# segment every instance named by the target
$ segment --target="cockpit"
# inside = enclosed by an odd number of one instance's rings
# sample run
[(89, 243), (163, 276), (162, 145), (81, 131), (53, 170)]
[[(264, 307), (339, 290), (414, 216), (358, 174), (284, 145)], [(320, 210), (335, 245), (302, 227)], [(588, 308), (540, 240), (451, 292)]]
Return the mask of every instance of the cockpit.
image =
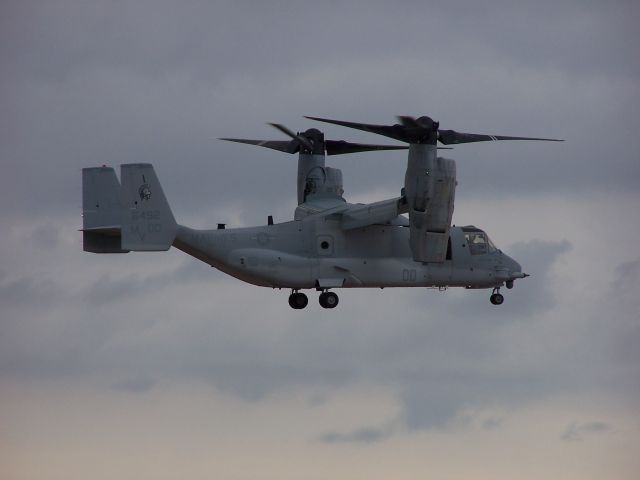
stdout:
[(498, 250), (485, 232), (473, 226), (467, 226), (462, 228), (462, 230), (467, 246), (468, 244), (469, 251), (471, 255), (481, 255), (495, 252)]

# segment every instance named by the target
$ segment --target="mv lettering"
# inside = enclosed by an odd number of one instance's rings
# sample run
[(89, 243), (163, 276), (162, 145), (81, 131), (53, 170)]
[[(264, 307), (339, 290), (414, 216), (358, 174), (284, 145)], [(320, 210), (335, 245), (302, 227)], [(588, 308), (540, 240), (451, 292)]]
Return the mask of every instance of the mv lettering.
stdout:
[(131, 219), (130, 232), (138, 236), (141, 241), (144, 241), (147, 233), (158, 233), (162, 231), (162, 223), (147, 223), (145, 222), (153, 221), (160, 222), (160, 210), (141, 211), (133, 210), (131, 213)]

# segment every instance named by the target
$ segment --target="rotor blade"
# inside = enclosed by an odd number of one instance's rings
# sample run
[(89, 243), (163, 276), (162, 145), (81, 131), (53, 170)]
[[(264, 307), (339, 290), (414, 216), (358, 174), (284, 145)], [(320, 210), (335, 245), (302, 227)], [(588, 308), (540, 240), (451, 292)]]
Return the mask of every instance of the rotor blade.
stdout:
[(565, 141), (560, 139), (528, 137), (501, 136), (497, 135), (475, 134), (459, 132), (452, 130), (439, 130), (438, 140), (445, 145), (489, 141), (512, 140), (524, 140), (547, 141)]
[[(398, 117), (402, 124), (386, 125), (378, 125), (349, 122), (307, 116), (306, 118), (319, 121), (361, 130), (389, 137), (404, 142), (412, 144), (418, 144), (427, 143), (435, 145), (436, 141), (437, 122), (427, 117), (422, 117), (418, 119), (407, 116)], [(426, 122), (421, 123), (422, 119)]]
[(405, 146), (381, 145), (367, 144), (353, 143), (341, 140), (340, 141), (332, 140), (325, 140), (325, 146), (327, 155), (336, 155), (353, 153), (370, 151), (389, 150), (398, 150), (409, 149)]
[(402, 141), (406, 141), (405, 127), (397, 124), (392, 126), (379, 125), (350, 122), (335, 120), (309, 116), (304, 116), (306, 118), (326, 123), (334, 124), (360, 130), (385, 136)]
[(268, 124), (279, 130), (293, 139), (297, 140), (309, 150), (313, 150), (313, 145), (309, 140), (302, 136), (294, 133), (283, 125), (274, 123), (270, 123)]
[(268, 148), (291, 154), (295, 153), (299, 150), (299, 146), (297, 141), (277, 141), (255, 140), (246, 139), (228, 138), (218, 138), (221, 140), (234, 142), (254, 145)]
[[(326, 155), (337, 155), (370, 151), (387, 150), (407, 150), (408, 146), (383, 145), (363, 144), (347, 142), (342, 140), (338, 141), (334, 140), (325, 140)], [(295, 139), (291, 141), (275, 141), (229, 138), (218, 138), (221, 140), (260, 146), (291, 154), (299, 152), (299, 143)], [(444, 149), (453, 149), (450, 147), (438, 147), (439, 150)]]
[(423, 126), (418, 123), (414, 117), (408, 116), (398, 116), (397, 118), (403, 126), (410, 128), (423, 128)]
[(297, 135), (283, 125), (274, 123), (267, 123), (270, 125), (284, 133), (286, 135), (292, 138), (292, 139), (296, 139)]

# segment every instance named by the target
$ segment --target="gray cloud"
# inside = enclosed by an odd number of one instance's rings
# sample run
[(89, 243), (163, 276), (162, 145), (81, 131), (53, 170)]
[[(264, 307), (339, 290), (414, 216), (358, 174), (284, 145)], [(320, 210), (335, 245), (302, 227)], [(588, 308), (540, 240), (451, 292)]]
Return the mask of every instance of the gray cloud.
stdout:
[(592, 421), (594, 422), (579, 423), (575, 422), (567, 426), (561, 437), (562, 440), (570, 442), (581, 441), (586, 437), (608, 432), (612, 430), (612, 426), (604, 422), (598, 421)]
[[(430, 299), (428, 319), (416, 314), (426, 300), (410, 292), (408, 298), (396, 297), (396, 301), (413, 305), (406, 318), (390, 318), (394, 305), (377, 313), (361, 311), (357, 303), (328, 322), (314, 317), (291, 319), (277, 336), (253, 334), (267, 329), (269, 315), (253, 313), (250, 304), (244, 303), (236, 313), (228, 307), (205, 309), (208, 313), (182, 313), (177, 301), (182, 305), (202, 301), (203, 286), (210, 285), (211, 267), (186, 260), (174, 268), (148, 275), (142, 272), (119, 275), (106, 274), (93, 281), (76, 295), (83, 305), (49, 340), (54, 341), (34, 351), (5, 350), (5, 357), (18, 359), (11, 368), (18, 374), (76, 375), (126, 371), (133, 365), (139, 373), (107, 381), (125, 391), (145, 391), (158, 378), (196, 378), (248, 401), (258, 401), (280, 389), (295, 386), (322, 386), (329, 388), (364, 380), (391, 386), (397, 390), (402, 407), (402, 424), (411, 429), (446, 429), (464, 408), (510, 405), (549, 391), (552, 386), (544, 369), (527, 373), (518, 370), (518, 365), (495, 372), (494, 357), (500, 358), (504, 353), (498, 335), (504, 327), (528, 317), (533, 312), (548, 309), (548, 304), (522, 303), (512, 311), (497, 311), (490, 306), (478, 309), (478, 303), (489, 305), (483, 295), (440, 296)], [(547, 285), (549, 272), (555, 260), (570, 247), (564, 242), (537, 242), (524, 245), (521, 249), (536, 266), (536, 281)], [(364, 441), (373, 430), (365, 429), (359, 432), (337, 433), (325, 439), (335, 441)], [(25, 325), (37, 339), (41, 321), (36, 317)], [(185, 288), (196, 288), (196, 298), (186, 294)], [(394, 432), (390, 429), (376, 439), (381, 440)], [(149, 337), (157, 328), (166, 333)], [(157, 303), (161, 296), (167, 296), (167, 302)], [(226, 284), (214, 281), (212, 286)]]
[(534, 240), (526, 242), (517, 243), (508, 247), (508, 251), (522, 266), (523, 270), (532, 276), (525, 279), (518, 285), (518, 291), (513, 293), (518, 302), (509, 302), (507, 308), (511, 313), (524, 312), (532, 313), (553, 308), (557, 301), (554, 285), (550, 280), (550, 271), (555, 263), (564, 255), (570, 252), (574, 246), (567, 239), (554, 241), (546, 241)]
[(433, 373), (426, 372), (405, 383), (402, 396), (406, 426), (409, 430), (428, 430), (443, 431), (458, 425), (459, 415), (466, 409), (471, 408), (506, 407), (520, 404), (549, 394), (551, 388), (541, 371), (527, 375), (511, 373), (494, 374), (486, 362), (475, 368), (441, 369)]
[(377, 443), (385, 440), (391, 436), (394, 430), (390, 428), (368, 427), (363, 427), (347, 433), (331, 432), (322, 435), (319, 439), (321, 442), (329, 444), (353, 443), (360, 444), (368, 444)]
[(212, 285), (216, 282), (212, 269), (209, 265), (186, 258), (179, 266), (169, 270), (154, 274), (145, 274), (144, 267), (140, 272), (122, 275), (103, 274), (94, 279), (77, 294), (78, 299), (92, 306), (101, 306), (115, 301), (119, 302), (170, 286), (200, 283), (204, 282)]
[(7, 278), (8, 274), (0, 271), (0, 302), (4, 307), (13, 306), (34, 306), (39, 305), (46, 306), (64, 299), (65, 293), (48, 274), (44, 274), (31, 276), (24, 276), (16, 278)]
[(606, 299), (602, 315), (593, 320), (601, 325), (606, 318), (605, 325), (613, 322), (617, 328), (611, 329), (601, 326), (605, 330), (602, 334), (607, 341), (606, 348), (606, 355), (614, 360), (616, 364), (624, 373), (608, 377), (616, 388), (626, 391), (635, 397), (640, 391), (640, 387), (636, 381), (629, 382), (625, 380), (629, 374), (632, 378), (637, 372), (637, 367), (640, 363), (640, 352), (637, 347), (640, 342), (640, 301), (638, 297), (637, 285), (640, 281), (640, 259), (619, 264), (615, 269), (614, 276), (607, 290)]
[(628, 262), (624, 262), (616, 267), (615, 276), (611, 286), (619, 300), (629, 300), (635, 291), (634, 284), (637, 284), (640, 280), (640, 259), (639, 259)]
[[(558, 257), (571, 250), (568, 242), (534, 241), (511, 248), (519, 259), (535, 266), (533, 280), (509, 292), (507, 304), (512, 308), (497, 310), (487, 303), (485, 292), (458, 292), (455, 296), (431, 294), (427, 319), (418, 313), (425, 304), (424, 294), (407, 293), (406, 297), (394, 295), (395, 301), (411, 306), (405, 317), (392, 319), (393, 303), (378, 312), (362, 311), (357, 303), (345, 307), (332, 321), (319, 321), (313, 314), (288, 321), (277, 336), (253, 334), (265, 330), (270, 315), (255, 312), (250, 303), (243, 302), (235, 313), (230, 306), (205, 308), (203, 312), (180, 308), (193, 302), (202, 303), (204, 290), (228, 284), (216, 279), (210, 267), (187, 259), (155, 273), (145, 273), (143, 258), (139, 272), (103, 273), (68, 298), (80, 300), (70, 311), (60, 308), (49, 313), (54, 325), (61, 325), (41, 341), (44, 347), (28, 351), (8, 346), (38, 339), (44, 318), (34, 317), (23, 324), (23, 333), (6, 336), (5, 369), (21, 375), (106, 375), (107, 383), (125, 391), (144, 392), (159, 378), (195, 378), (249, 401), (258, 401), (280, 389), (295, 386), (322, 386), (329, 388), (365, 380), (395, 388), (402, 406), (401, 423), (409, 429), (447, 429), (464, 408), (514, 404), (544, 394), (555, 388), (544, 368), (526, 373), (517, 367), (494, 369), (504, 354), (499, 335), (503, 329), (553, 305), (549, 274)], [(362, 431), (332, 435), (333, 441), (358, 441), (370, 428)], [(116, 373), (129, 370), (134, 365), (137, 373), (133, 378)], [(186, 288), (196, 291), (195, 297), (187, 293)], [(139, 257), (128, 254), (137, 264)], [(69, 316), (64, 322), (56, 319)], [(153, 334), (158, 328), (162, 335)]]
[(491, 417), (486, 419), (482, 422), (482, 429), (487, 430), (495, 430), (499, 429), (503, 427), (504, 421), (502, 418)]
[(140, 274), (134, 273), (113, 280), (109, 274), (102, 275), (93, 282), (81, 295), (82, 299), (90, 305), (103, 305), (129, 298), (139, 296), (152, 288), (152, 284), (145, 281)]
[[(8, 2), (0, 16), (0, 106), (1, 209), (0, 264), (0, 370), (3, 379), (89, 384), (143, 396), (160, 384), (203, 383), (244, 401), (258, 402), (287, 389), (298, 388), (324, 392), (310, 402), (319, 409), (336, 387), (350, 388), (362, 383), (384, 386), (398, 399), (400, 412), (392, 424), (374, 425), (314, 437), (327, 444), (375, 444), (408, 431), (449, 431), (469, 409), (518, 408), (549, 397), (597, 392), (619, 399), (637, 398), (640, 332), (637, 294), (640, 266), (635, 246), (619, 237), (633, 237), (640, 172), (637, 112), (640, 105), (636, 2), (615, 2), (615, 6), (564, 2), (439, 3), (401, 2), (390, 8), (388, 2), (309, 4), (302, 2), (58, 2)], [(505, 208), (525, 198), (530, 204), (507, 230), (505, 251), (517, 259), (532, 277), (518, 281), (499, 309), (489, 304), (487, 291), (345, 291), (337, 311), (322, 311), (314, 304), (302, 313), (288, 310), (286, 294), (247, 286), (177, 252), (101, 257), (80, 252), (80, 169), (84, 166), (142, 161), (153, 162), (179, 221), (203, 228), (220, 222), (263, 225), (268, 214), (288, 220), (294, 205), (295, 157), (217, 141), (216, 137), (281, 138), (265, 121), (280, 121), (296, 131), (317, 125), (301, 117), (306, 114), (377, 123), (394, 122), (396, 114), (431, 115), (445, 128), (495, 134), (565, 137), (564, 144), (516, 143), (465, 145), (444, 153), (458, 161), (460, 202), (478, 203), (497, 198)], [(406, 160), (404, 154), (374, 153), (331, 158), (329, 163), (343, 169), (347, 198), (400, 191)], [(585, 220), (568, 216), (560, 228), (546, 217), (567, 211), (564, 204), (583, 205), (597, 249), (578, 234)], [(576, 441), (614, 428), (605, 421), (568, 424), (561, 438)], [(323, 125), (330, 138), (369, 142), (379, 140), (369, 134)], [(502, 419), (479, 413), (477, 423), (482, 430), (501, 429)], [(517, 244), (518, 231), (534, 221), (540, 232)], [(540, 211), (535, 205), (550, 195), (558, 200), (552, 211)], [(599, 194), (616, 206), (595, 216)], [(579, 254), (583, 275), (557, 267), (575, 264)], [(558, 282), (569, 282), (579, 293), (571, 298)]]
[(115, 390), (136, 394), (142, 394), (147, 392), (153, 388), (156, 384), (156, 380), (146, 375), (133, 375), (116, 382), (112, 385)]

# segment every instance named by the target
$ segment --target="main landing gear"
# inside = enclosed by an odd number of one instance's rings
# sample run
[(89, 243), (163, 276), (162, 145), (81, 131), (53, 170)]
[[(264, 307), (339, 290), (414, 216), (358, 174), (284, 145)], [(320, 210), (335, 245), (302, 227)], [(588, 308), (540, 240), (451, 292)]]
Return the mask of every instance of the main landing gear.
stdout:
[(338, 295), (333, 292), (325, 291), (320, 294), (319, 298), (319, 302), (322, 307), (326, 309), (330, 309), (334, 308), (338, 305), (339, 301)]
[(499, 293), (499, 287), (493, 289), (493, 293), (490, 297), (490, 302), (494, 305), (501, 305), (504, 301), (504, 297), (503, 295)]
[[(301, 292), (294, 290), (289, 297), (288, 301), (290, 306), (294, 309), (304, 309), (308, 304), (308, 299), (307, 295)], [(330, 309), (334, 308), (338, 305), (339, 301), (338, 295), (333, 292), (323, 291), (319, 297), (319, 302), (322, 307), (326, 309)]]
[(308, 298), (303, 292), (293, 291), (289, 297), (289, 305), (294, 309), (303, 309), (307, 306), (308, 302)]

